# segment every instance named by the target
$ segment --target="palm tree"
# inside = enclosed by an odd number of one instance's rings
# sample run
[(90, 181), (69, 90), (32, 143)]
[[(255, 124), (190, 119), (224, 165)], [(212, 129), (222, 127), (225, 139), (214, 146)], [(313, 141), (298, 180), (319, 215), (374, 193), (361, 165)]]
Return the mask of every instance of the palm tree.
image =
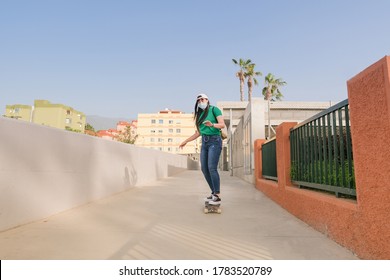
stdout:
[(262, 93), (264, 97), (265, 100), (270, 100), (275, 101), (275, 99), (280, 101), (283, 97), (282, 93), (280, 92), (279, 87), (282, 86), (286, 85), (287, 83), (280, 78), (276, 79), (274, 75), (270, 73), (265, 77), (265, 86), (263, 89)]
[(270, 101), (281, 100), (283, 96), (280, 90), (279, 91), (279, 87), (286, 85), (287, 83), (280, 78), (276, 79), (274, 75), (270, 73), (265, 77), (265, 86), (262, 91), (265, 100), (267, 100), (268, 104), (268, 140), (270, 137), (270, 131), (271, 127), (270, 116)]
[(256, 78), (254, 77), (259, 76), (263, 75), (262, 74), (261, 72), (257, 72), (254, 70), (255, 66), (255, 64), (250, 64), (246, 69), (246, 73), (245, 71), (244, 75), (247, 79), (248, 91), (248, 101), (252, 101), (251, 100), (253, 89), (253, 83), (258, 86), (258, 82)]
[(236, 77), (238, 77), (240, 81), (240, 101), (244, 101), (244, 88), (245, 76), (245, 72), (249, 66), (253, 64), (250, 59), (246, 60), (240, 58), (239, 61), (232, 59), (233, 63), (239, 66), (240, 68), (240, 70), (236, 73)]

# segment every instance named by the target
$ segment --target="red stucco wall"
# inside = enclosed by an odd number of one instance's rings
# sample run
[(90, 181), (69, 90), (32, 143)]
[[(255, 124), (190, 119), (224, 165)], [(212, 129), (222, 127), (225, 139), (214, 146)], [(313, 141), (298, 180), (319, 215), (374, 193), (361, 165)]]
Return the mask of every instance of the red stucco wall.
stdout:
[(255, 140), (255, 169), (256, 187), (287, 210), (340, 244), (348, 248), (363, 259), (390, 259), (390, 112), (390, 57), (385, 57), (356, 76), (348, 81), (348, 95), (350, 107), (350, 114), (357, 198), (356, 202), (321, 193), (300, 189), (292, 185), (290, 178), (290, 154), (289, 131), (296, 123), (284, 123), (276, 129), (278, 182), (269, 181), (261, 178), (261, 145), (265, 140)]

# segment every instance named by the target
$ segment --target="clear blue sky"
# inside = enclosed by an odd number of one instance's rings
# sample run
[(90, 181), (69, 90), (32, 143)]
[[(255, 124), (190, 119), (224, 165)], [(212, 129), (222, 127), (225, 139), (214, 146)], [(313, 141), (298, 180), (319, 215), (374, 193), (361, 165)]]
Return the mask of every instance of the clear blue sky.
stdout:
[(203, 92), (209, 95), (211, 101), (239, 101), (239, 80), (234, 76), (238, 69), (232, 62), (232, 58), (250, 58), (264, 75), (259, 78), (260, 85), (254, 89), (254, 96), (260, 97), (265, 75), (270, 72), (289, 83), (281, 89), (286, 101), (340, 101), (347, 98), (346, 81), (373, 63), (390, 53), (390, 0), (329, 0), (325, 1), (303, 0), (275, 0), (271, 1), (255, 0), (238, 1), (226, 0), (56, 0), (0, 0), (0, 113), (4, 113), (6, 104), (21, 104), (32, 105), (35, 99), (46, 99), (54, 103), (66, 104), (89, 115), (112, 117), (136, 118), (138, 113), (153, 113), (165, 108), (177, 109), (189, 113), (193, 112), (194, 98), (197, 93)]

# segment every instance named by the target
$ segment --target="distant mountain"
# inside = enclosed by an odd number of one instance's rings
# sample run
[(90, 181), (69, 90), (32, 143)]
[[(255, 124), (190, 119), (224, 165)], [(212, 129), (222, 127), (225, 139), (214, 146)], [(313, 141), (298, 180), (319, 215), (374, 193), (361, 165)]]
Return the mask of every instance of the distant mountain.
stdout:
[(95, 130), (95, 131), (102, 130), (112, 129), (116, 129), (117, 123), (120, 121), (126, 121), (130, 122), (133, 120), (126, 118), (113, 118), (105, 117), (94, 115), (87, 115), (86, 118), (86, 123), (90, 124)]

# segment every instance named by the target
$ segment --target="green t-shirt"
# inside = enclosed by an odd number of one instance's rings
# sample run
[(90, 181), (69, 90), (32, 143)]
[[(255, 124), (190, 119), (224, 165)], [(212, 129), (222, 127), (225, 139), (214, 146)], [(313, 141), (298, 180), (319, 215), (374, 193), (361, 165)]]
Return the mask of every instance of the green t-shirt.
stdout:
[[(208, 120), (212, 123), (214, 123), (214, 124), (218, 122), (216, 118), (219, 116), (223, 115), (222, 114), (221, 110), (217, 107), (213, 106), (210, 106), (207, 117), (205, 118), (203, 122)], [(209, 127), (203, 124), (203, 123), (201, 124), (200, 125), (200, 134), (203, 135), (220, 135), (220, 129), (213, 127)]]

